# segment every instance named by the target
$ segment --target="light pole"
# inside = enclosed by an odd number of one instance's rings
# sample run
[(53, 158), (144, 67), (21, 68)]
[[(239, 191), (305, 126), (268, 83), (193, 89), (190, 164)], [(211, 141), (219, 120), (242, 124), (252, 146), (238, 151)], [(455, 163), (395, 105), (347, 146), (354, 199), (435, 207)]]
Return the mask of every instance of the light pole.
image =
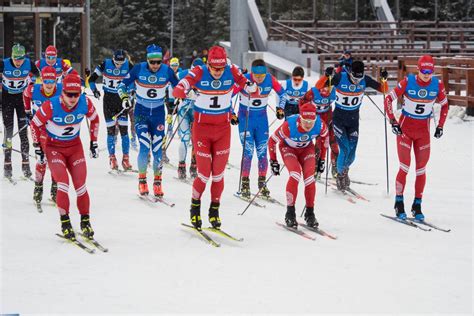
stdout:
[(171, 5), (171, 21), (170, 38), (170, 59), (173, 55), (173, 46), (174, 28), (174, 0), (172, 0)]

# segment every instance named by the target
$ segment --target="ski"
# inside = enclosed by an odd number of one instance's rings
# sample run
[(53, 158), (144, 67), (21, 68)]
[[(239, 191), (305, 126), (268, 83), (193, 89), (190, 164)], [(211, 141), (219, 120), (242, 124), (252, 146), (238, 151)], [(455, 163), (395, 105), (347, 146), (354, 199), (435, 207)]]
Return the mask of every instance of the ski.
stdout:
[(356, 202), (351, 196), (350, 194), (345, 191), (338, 190), (337, 188), (333, 187), (330, 188), (338, 195), (338, 196), (343, 197), (349, 202), (353, 204), (356, 204)]
[(410, 226), (414, 228), (417, 228), (423, 231), (431, 231), (431, 228), (426, 228), (416, 224), (408, 220), (403, 220), (398, 218), (394, 216), (389, 216), (381, 213), (380, 215), (386, 218), (390, 219), (394, 221), (405, 225)]
[(294, 233), (304, 238), (311, 240), (316, 240), (316, 238), (302, 231), (297, 229), (298, 228), (289, 227), (281, 223), (277, 222), (276, 223), (277, 225), (284, 228), (289, 231)]
[(195, 232), (203, 239), (209, 244), (215, 247), (220, 247), (220, 244), (216, 242), (208, 235), (201, 230), (196, 229), (194, 226), (182, 223), (180, 224), (185, 227), (186, 227)]
[(297, 223), (301, 226), (322, 236), (328, 237), (329, 238), (335, 240), (337, 239), (337, 236), (332, 235), (323, 230), (318, 227), (312, 227), (307, 225), (303, 223)]
[(171, 202), (170, 202), (162, 197), (157, 197), (151, 196), (147, 194), (146, 195), (142, 195), (138, 194), (138, 197), (143, 200), (146, 201), (153, 203), (155, 203), (159, 202), (164, 204), (170, 207), (174, 207), (175, 205), (175, 203)]
[(408, 220), (417, 224), (421, 224), (434, 229), (437, 230), (445, 232), (450, 232), (451, 230), (452, 229), (448, 229), (442, 228), (433, 224), (429, 222), (423, 221), (425, 220), (419, 221), (421, 220), (417, 220), (414, 218), (408, 218)]
[(108, 248), (103, 247), (98, 241), (93, 238), (89, 238), (85, 236), (81, 233), (79, 235), (88, 243), (92, 245), (98, 249), (103, 252), (108, 252)]
[(88, 247), (78, 240), (76, 239), (72, 240), (67, 238), (60, 234), (56, 233), (56, 235), (69, 243), (73, 244), (90, 254), (94, 254), (95, 252), (95, 250)]
[(188, 185), (193, 185), (194, 179), (189, 178), (181, 179), (177, 177), (173, 177), (174, 179), (183, 183), (190, 184)]
[(10, 177), (5, 177), (6, 180), (13, 185), (17, 185), (17, 181)]
[[(249, 202), (253, 199), (250, 199), (243, 197), (236, 192), (235, 194), (234, 192), (234, 196), (244, 201)], [(251, 202), (251, 204), (258, 207), (264, 208), (267, 206), (260, 204), (254, 200), (254, 201)]]
[(351, 188), (349, 187), (345, 189), (347, 190), (346, 191), (350, 193), (356, 197), (358, 199), (363, 200), (369, 202), (370, 202), (370, 200), (366, 198)]
[(35, 204), (36, 210), (37, 208), (38, 213), (42, 213), (43, 211), (42, 207), (41, 202), (37, 203), (39, 202), (34, 202)]
[[(268, 197), (263, 196), (259, 194), (257, 197), (258, 199), (275, 204), (282, 206), (286, 206), (286, 205), (270, 196)], [(252, 193), (252, 197), (253, 197), (256, 195)]]
[(351, 178), (351, 183), (359, 184), (361, 185), (376, 186), (379, 184), (377, 183), (373, 183), (365, 182), (356, 180), (352, 180)]
[(20, 180), (25, 181), (30, 181), (35, 182), (35, 180), (30, 176), (31, 177), (22, 176), (21, 175)]
[(231, 235), (220, 229), (218, 229), (211, 227), (206, 227), (208, 228), (203, 228), (207, 231), (213, 232), (217, 234), (227, 238), (238, 242), (241, 242), (245, 239), (241, 238), (238, 238)]

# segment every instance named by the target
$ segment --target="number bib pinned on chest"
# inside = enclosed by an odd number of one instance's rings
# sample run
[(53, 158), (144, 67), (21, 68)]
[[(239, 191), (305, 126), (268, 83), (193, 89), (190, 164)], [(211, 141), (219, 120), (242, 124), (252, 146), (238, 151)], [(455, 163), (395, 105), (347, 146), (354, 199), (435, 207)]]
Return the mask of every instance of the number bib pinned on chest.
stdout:
[(223, 74), (220, 79), (214, 79), (209, 73), (207, 67), (202, 67), (203, 73), (200, 81), (194, 86), (197, 90), (197, 97), (194, 104), (195, 111), (200, 113), (217, 115), (229, 112), (229, 108), (231, 107), (231, 102), (233, 87), (235, 82), (229, 66), (226, 66)]
[(439, 82), (438, 78), (433, 77), (430, 84), (425, 87), (420, 86), (416, 81), (416, 76), (412, 74), (407, 76), (407, 86), (404, 95), (404, 100), (402, 108), (402, 113), (406, 116), (417, 119), (425, 119), (430, 117), (432, 113), (434, 104), (438, 94), (439, 90)]

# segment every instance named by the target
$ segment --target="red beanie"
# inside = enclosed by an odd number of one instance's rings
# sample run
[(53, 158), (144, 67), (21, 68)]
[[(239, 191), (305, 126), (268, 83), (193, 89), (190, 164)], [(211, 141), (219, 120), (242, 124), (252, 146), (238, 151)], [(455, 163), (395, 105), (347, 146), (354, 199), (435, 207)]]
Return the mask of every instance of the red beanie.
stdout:
[(69, 74), (63, 79), (62, 83), (63, 87), (63, 91), (68, 92), (81, 92), (81, 78), (77, 75), (73, 74)]
[(433, 72), (434, 70), (434, 60), (432, 56), (428, 55), (424, 55), (418, 59), (418, 69), (421, 71), (426, 70), (424, 71), (429, 71)]
[(41, 78), (43, 81), (46, 80), (51, 79), (56, 80), (56, 71), (53, 67), (49, 66), (47, 66), (43, 68), (41, 72)]
[(57, 49), (53, 46), (51, 45), (47, 47), (45, 51), (45, 55), (48, 56), (57, 56)]
[(299, 107), (299, 111), (301, 118), (305, 119), (306, 120), (315, 120), (316, 118), (316, 107), (313, 103), (309, 102), (304, 104)]
[(224, 48), (219, 46), (214, 46), (209, 49), (207, 63), (212, 67), (221, 68), (226, 66), (227, 62), (227, 56), (226, 52)]

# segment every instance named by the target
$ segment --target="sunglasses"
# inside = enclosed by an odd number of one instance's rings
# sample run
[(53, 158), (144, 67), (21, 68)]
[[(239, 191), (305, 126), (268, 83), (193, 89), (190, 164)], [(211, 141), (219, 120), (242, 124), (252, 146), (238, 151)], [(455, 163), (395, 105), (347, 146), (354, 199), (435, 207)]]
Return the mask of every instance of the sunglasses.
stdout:
[(54, 60), (58, 57), (54, 56), (47, 56), (45, 57), (49, 60)]
[(296, 78), (294, 77), (292, 78), (294, 82), (301, 82), (304, 80), (301, 78)]
[(160, 65), (162, 62), (162, 60), (148, 60), (148, 63), (152, 65)]
[(76, 92), (62, 92), (69, 98), (78, 98), (80, 95), (80, 93)]
[(46, 84), (52, 84), (56, 83), (56, 80), (54, 79), (47, 79), (43, 80), (43, 83)]
[(300, 119), (302, 123), (307, 125), (312, 124), (315, 122), (315, 119), (303, 119), (301, 116)]
[(25, 58), (25, 56), (21, 56), (19, 57), (13, 57), (13, 60), (18, 61), (26, 59)]
[(118, 65), (120, 65), (125, 63), (125, 60), (121, 60), (113, 59), (114, 63)]
[(225, 68), (225, 67), (216, 68), (216, 67), (209, 66), (210, 69), (215, 72), (223, 72)]
[(429, 69), (423, 69), (419, 71), (423, 74), (432, 74), (433, 72), (433, 70)]

